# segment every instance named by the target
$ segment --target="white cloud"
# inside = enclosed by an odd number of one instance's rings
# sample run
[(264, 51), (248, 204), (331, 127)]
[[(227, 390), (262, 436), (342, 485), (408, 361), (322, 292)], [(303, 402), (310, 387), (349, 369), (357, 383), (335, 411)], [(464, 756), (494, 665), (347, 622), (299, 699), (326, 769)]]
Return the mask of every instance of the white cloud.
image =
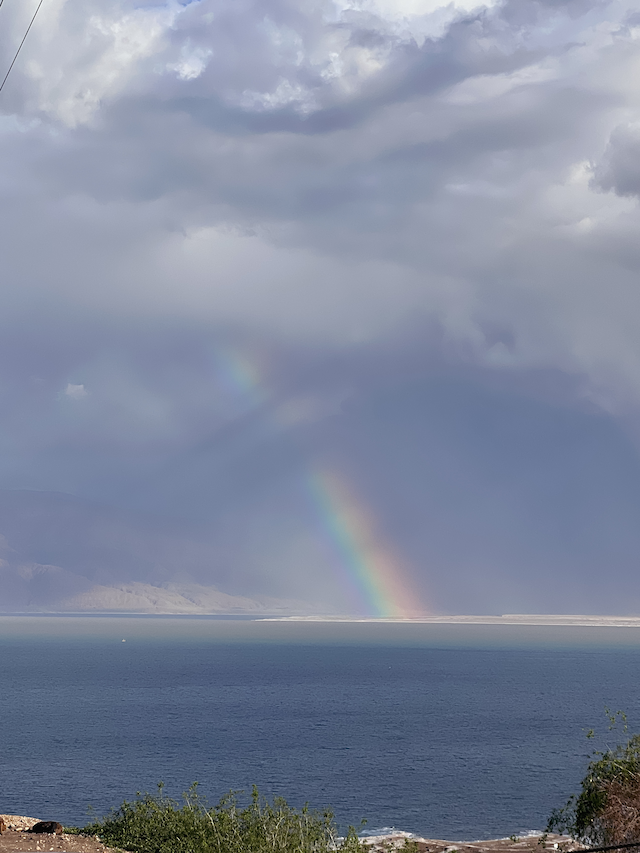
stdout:
[(441, 38), (451, 23), (466, 13), (481, 12), (496, 5), (501, 0), (353, 0), (353, 2), (341, 3), (340, 7), (343, 14), (355, 11), (369, 14), (376, 17), (401, 39), (414, 41), (422, 46), (427, 38)]
[(180, 61), (167, 66), (169, 70), (175, 71), (181, 80), (193, 80), (198, 78), (204, 71), (212, 54), (211, 49), (197, 48), (192, 48), (190, 44), (186, 43), (182, 48)]
[[(25, 105), (30, 112), (42, 112), (71, 127), (91, 121), (102, 104), (122, 93), (130, 84), (137, 68), (161, 49), (163, 39), (176, 16), (176, 9), (168, 7), (129, 7), (125, 4), (105, 5), (96, 1), (84, 6), (80, 18), (68, 0), (58, 0), (43, 7), (21, 56), (21, 66), (12, 75), (11, 86), (16, 90), (20, 85), (27, 98)], [(16, 11), (18, 31), (22, 23), (20, 13)]]
[(64, 395), (72, 399), (77, 400), (82, 399), (88, 396), (88, 393), (83, 384), (76, 384), (68, 383), (64, 391)]
[[(4, 309), (20, 311), (21, 299), (71, 300), (79, 312), (140, 318), (150, 315), (238, 327), (330, 347), (397, 334), (403, 326), (431, 317), (466, 352), (497, 369), (550, 366), (587, 376), (597, 399), (640, 406), (640, 314), (637, 303), (638, 239), (638, 146), (640, 42), (634, 4), (577, 2), (548, 5), (534, 0), (482, 4), (356, 2), (239, 3), (211, 0), (185, 6), (92, 2), (81, 10), (66, 0), (55, 0), (35, 29), (11, 78), (3, 108), (17, 116), (3, 124), (0, 190), (4, 195), (0, 248), (13, 284), (5, 288)], [(514, 344), (496, 349), (486, 328), (509, 328)], [(16, 6), (12, 27), (1, 36), (5, 48), (21, 27)], [(440, 14), (438, 30), (425, 37), (424, 20)]]

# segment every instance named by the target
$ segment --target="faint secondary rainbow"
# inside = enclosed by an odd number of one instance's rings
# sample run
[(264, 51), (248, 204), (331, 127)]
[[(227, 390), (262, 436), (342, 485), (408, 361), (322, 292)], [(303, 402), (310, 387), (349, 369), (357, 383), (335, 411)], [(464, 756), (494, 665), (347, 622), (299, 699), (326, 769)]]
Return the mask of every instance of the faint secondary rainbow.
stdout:
[(262, 375), (263, 369), (257, 358), (253, 358), (235, 348), (216, 348), (214, 358), (215, 370), (224, 387), (246, 403), (253, 406), (263, 404), (268, 396), (265, 383)]
[[(325, 541), (339, 559), (341, 567), (340, 583), (347, 598), (364, 614), (379, 617), (408, 618), (425, 614), (427, 610), (413, 586), (401, 561), (384, 542), (368, 508), (343, 476), (324, 468), (308, 467), (304, 473), (305, 490), (309, 497)], [(214, 360), (217, 374), (229, 391), (252, 407), (267, 404), (272, 395), (265, 380), (262, 360), (235, 348), (217, 348)], [(271, 412), (272, 420), (278, 421), (278, 407)]]

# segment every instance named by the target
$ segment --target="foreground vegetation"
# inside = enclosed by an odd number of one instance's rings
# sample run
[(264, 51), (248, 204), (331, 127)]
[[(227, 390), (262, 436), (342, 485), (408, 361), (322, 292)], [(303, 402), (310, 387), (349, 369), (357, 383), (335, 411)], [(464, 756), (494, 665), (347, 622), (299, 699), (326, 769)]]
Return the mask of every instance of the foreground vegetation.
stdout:
[(228, 795), (215, 806), (210, 806), (198, 792), (196, 782), (184, 796), (181, 803), (165, 796), (161, 784), (156, 795), (140, 794), (131, 802), (126, 801), (102, 820), (92, 823), (78, 831), (84, 834), (98, 836), (105, 844), (137, 853), (329, 853), (339, 847), (345, 853), (361, 853), (365, 849), (352, 827), (340, 842), (332, 812), (292, 808), (283, 798), (275, 798), (272, 803), (262, 798), (255, 787), (250, 802), (242, 808), (235, 793)]
[[(565, 806), (553, 812), (546, 830), (570, 834), (574, 838), (588, 845), (599, 846), (632, 843), (640, 840), (640, 734), (631, 737), (624, 743), (600, 752), (596, 751), (581, 784), (581, 792), (576, 796), (572, 796)], [(623, 724), (623, 732), (627, 733), (626, 716), (621, 712), (613, 714), (607, 711), (612, 730), (618, 722)], [(586, 735), (593, 738), (593, 730)]]
[[(261, 797), (255, 787), (249, 802), (242, 806), (236, 794), (229, 794), (213, 807), (198, 793), (196, 782), (179, 802), (164, 795), (163, 786), (159, 784), (157, 794), (138, 794), (135, 800), (125, 802), (105, 817), (75, 831), (83, 834), (97, 836), (107, 845), (136, 853), (336, 853), (367, 853), (367, 846), (351, 826), (345, 837), (339, 838), (332, 812), (291, 807), (282, 797), (270, 802)], [(590, 847), (640, 842), (640, 733), (627, 739), (624, 743), (593, 754), (578, 795), (572, 796), (563, 807), (552, 812), (546, 831), (567, 834)], [(611, 729), (621, 722), (626, 735), (627, 730), (625, 715), (608, 713)], [(417, 853), (417, 843), (408, 840), (403, 847), (407, 853)]]

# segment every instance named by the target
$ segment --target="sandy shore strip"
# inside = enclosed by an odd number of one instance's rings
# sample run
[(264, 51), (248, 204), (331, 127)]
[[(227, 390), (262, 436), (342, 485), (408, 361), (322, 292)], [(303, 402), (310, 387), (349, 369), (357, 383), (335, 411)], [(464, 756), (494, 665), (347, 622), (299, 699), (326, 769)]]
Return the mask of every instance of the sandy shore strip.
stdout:
[(584, 850), (584, 846), (567, 836), (552, 834), (528, 834), (522, 837), (512, 836), (508, 838), (476, 841), (453, 842), (445, 840), (429, 839), (401, 831), (392, 831), (386, 834), (364, 837), (362, 840), (373, 853), (382, 853), (402, 849), (407, 841), (416, 843), (419, 853), (491, 853), (542, 853), (543, 850), (554, 851), (561, 853)]
[(343, 616), (281, 616), (260, 618), (255, 621), (284, 622), (368, 623), (436, 624), (504, 625), (541, 626), (610, 627), (640, 628), (640, 616), (573, 615), (569, 614), (560, 615), (534, 614), (506, 614), (485, 616), (467, 615), (439, 615), (410, 617), (365, 617)]

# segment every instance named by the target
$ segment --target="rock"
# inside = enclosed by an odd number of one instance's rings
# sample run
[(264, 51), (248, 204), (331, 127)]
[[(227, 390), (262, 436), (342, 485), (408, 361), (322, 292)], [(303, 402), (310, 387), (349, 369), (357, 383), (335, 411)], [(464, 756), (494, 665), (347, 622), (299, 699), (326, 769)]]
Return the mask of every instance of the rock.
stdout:
[(27, 831), (32, 826), (38, 822), (38, 819), (24, 816), (11, 815), (5, 814), (0, 814), (0, 819), (3, 820), (8, 831)]
[(5, 823), (3, 819), (1, 817), (0, 819), (0, 834), (1, 834), (6, 831), (7, 828)]
[(33, 825), (29, 831), (29, 832), (42, 834), (43, 833), (49, 834), (62, 835), (63, 831), (63, 826), (59, 823), (55, 821), (40, 821)]

